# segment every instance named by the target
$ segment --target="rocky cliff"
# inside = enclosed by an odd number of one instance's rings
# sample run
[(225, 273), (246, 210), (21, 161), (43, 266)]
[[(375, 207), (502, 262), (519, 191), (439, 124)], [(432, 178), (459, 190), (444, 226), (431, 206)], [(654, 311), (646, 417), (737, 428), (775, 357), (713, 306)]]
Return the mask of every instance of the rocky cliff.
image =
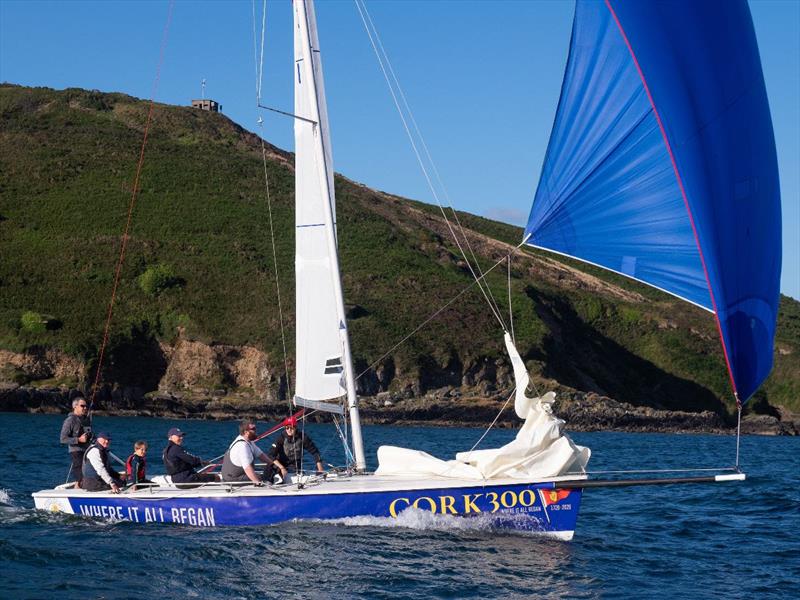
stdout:
[[(267, 420), (279, 420), (291, 410), (286, 399), (286, 380), (269, 368), (268, 356), (252, 347), (211, 346), (195, 341), (181, 340), (174, 346), (162, 345), (164, 370), (157, 389), (148, 391), (140, 386), (100, 385), (95, 396), (95, 412), (102, 414), (212, 419), (236, 419), (251, 417)], [(485, 426), (496, 418), (498, 427), (517, 427), (519, 423), (510, 404), (506, 402), (513, 390), (513, 376), (502, 360), (492, 365), (484, 364), (478, 372), (459, 374), (464, 385), (427, 389), (424, 381), (417, 381), (396, 392), (380, 391), (370, 396), (368, 387), (359, 385), (362, 418), (365, 423), (387, 424), (457, 426)], [(696, 412), (660, 410), (644, 406), (636, 406), (592, 393), (581, 392), (538, 377), (535, 388), (559, 390), (554, 410), (572, 431), (686, 432), (733, 433), (735, 424), (724, 415), (709, 411)], [(91, 398), (91, 386), (82, 376), (86, 366), (62, 353), (53, 350), (30, 354), (0, 352), (0, 365), (12, 365), (27, 376), (39, 378), (45, 385), (27, 386), (12, 382), (0, 382), (0, 411), (63, 413), (68, 411), (71, 399), (81, 393)], [(742, 433), (769, 435), (799, 435), (800, 416), (786, 413), (782, 415), (745, 415)], [(77, 387), (46, 385), (67, 377), (80, 381)], [(378, 389), (392, 387), (392, 381), (373, 374), (372, 385), (378, 380)]]

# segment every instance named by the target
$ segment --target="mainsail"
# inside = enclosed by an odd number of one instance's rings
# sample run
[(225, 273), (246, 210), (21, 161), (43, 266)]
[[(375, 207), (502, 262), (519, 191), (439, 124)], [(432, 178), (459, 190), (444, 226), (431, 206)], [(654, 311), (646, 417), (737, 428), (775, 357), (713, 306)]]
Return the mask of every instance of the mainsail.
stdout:
[[(339, 326), (344, 317), (337, 312), (336, 280), (339, 276), (335, 255), (331, 255), (328, 240), (328, 229), (335, 231), (335, 223), (328, 222), (335, 217), (335, 201), (331, 163), (330, 139), (325, 102), (319, 102), (318, 96), (324, 98), (324, 86), (316, 30), (312, 19), (307, 19), (302, 9), (304, 3), (298, 1), (294, 8), (295, 19), (294, 36), (295, 60), (295, 113), (299, 118), (295, 120), (295, 128), (296, 268), (296, 350), (297, 361), (296, 392), (303, 399), (324, 400), (345, 396), (343, 353)], [(307, 4), (307, 10), (313, 11), (313, 4)]]
[(318, 37), (313, 1), (296, 0), (294, 4), (295, 166), (296, 245), (295, 252), (296, 282), (296, 404), (334, 412), (339, 412), (338, 406), (321, 401), (347, 396), (351, 420), (354, 451), (357, 469), (365, 469), (365, 462), (359, 422), (355, 386), (338, 261), (335, 214), (335, 202), (331, 146)]
[(715, 313), (734, 392), (741, 401), (747, 400), (771, 371), (778, 305), (781, 258), (780, 194), (773, 131), (755, 35), (748, 7), (745, 0), (648, 2), (579, 0), (576, 5), (569, 56), (554, 126), (525, 234), (527, 243), (602, 266), (658, 288)]

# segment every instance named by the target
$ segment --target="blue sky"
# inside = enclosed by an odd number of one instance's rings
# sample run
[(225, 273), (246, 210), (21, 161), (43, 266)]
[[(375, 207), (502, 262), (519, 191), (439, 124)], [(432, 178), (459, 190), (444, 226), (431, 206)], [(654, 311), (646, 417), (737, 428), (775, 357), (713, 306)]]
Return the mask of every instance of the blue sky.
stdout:
[[(523, 226), (535, 191), (557, 103), (568, 46), (573, 9), (572, 1), (491, 2), (401, 1), (369, 1), (369, 9), (453, 204), (458, 208)], [(163, 1), (128, 2), (32, 1), (0, 0), (0, 81), (57, 88), (76, 87), (124, 92), (142, 98), (150, 98), (168, 4)], [(353, 2), (318, 0), (317, 13), (324, 64), (336, 171), (372, 187), (424, 201), (433, 201), (396, 111)], [(256, 121), (252, 2), (183, 1), (175, 4), (156, 100), (173, 104), (187, 104), (200, 94), (200, 80), (207, 79), (206, 95), (222, 103), (224, 113), (248, 129), (257, 130)], [(760, 48), (778, 148), (784, 223), (783, 293), (800, 298), (800, 0), (754, 0), (751, 7)], [(263, 103), (291, 111), (291, 6), (288, 0), (268, 3)], [(265, 119), (265, 138), (283, 148), (292, 149), (292, 124), (289, 118), (268, 114)]]

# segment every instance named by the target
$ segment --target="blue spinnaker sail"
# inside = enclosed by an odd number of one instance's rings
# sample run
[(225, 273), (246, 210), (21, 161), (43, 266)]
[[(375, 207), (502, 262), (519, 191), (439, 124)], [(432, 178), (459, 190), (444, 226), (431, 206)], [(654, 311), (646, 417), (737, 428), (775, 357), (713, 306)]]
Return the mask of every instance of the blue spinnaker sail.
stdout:
[(590, 262), (647, 283), (715, 313), (734, 392), (746, 402), (771, 371), (779, 295), (781, 260), (780, 192), (773, 130), (754, 29), (747, 3), (742, 0), (605, 0), (577, 0), (567, 67), (553, 130), (525, 234), (529, 244)]

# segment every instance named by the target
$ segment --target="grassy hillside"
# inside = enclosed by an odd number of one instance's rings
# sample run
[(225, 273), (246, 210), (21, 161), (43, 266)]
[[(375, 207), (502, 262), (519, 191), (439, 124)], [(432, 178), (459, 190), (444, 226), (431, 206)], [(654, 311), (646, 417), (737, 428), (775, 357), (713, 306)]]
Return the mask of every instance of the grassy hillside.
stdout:
[[(53, 347), (89, 359), (97, 355), (148, 105), (129, 96), (72, 89), (61, 91), (1, 85), (0, 100), (0, 349), (19, 351), (38, 346)], [(159, 341), (172, 342), (180, 330), (197, 340), (263, 348), (277, 366), (282, 360), (262, 164), (258, 139), (223, 116), (183, 107), (156, 106), (113, 323), (113, 364), (118, 377), (148, 378), (125, 362)], [(512, 298), (518, 346), (535, 374), (579, 390), (596, 391), (627, 402), (671, 408), (719, 408), (730, 403), (727, 378), (713, 320), (708, 314), (651, 289), (596, 269), (521, 249), (513, 261)], [(336, 186), (342, 264), (357, 370), (365, 368), (472, 281), (435, 207), (376, 192), (337, 175)], [(475, 287), (380, 364), (395, 387), (415, 381), (425, 389), (457, 384), (499, 368), (494, 362), (503, 355), (501, 334)], [(293, 347), (293, 156), (270, 146), (268, 168), (280, 275), (290, 343)], [(784, 297), (779, 323), (775, 372), (759, 394), (762, 401), (800, 411), (800, 304)], [(490, 266), (521, 239), (518, 228), (463, 213), (458, 213), (484, 269)], [(505, 267), (487, 278), (505, 318), (508, 313)]]

